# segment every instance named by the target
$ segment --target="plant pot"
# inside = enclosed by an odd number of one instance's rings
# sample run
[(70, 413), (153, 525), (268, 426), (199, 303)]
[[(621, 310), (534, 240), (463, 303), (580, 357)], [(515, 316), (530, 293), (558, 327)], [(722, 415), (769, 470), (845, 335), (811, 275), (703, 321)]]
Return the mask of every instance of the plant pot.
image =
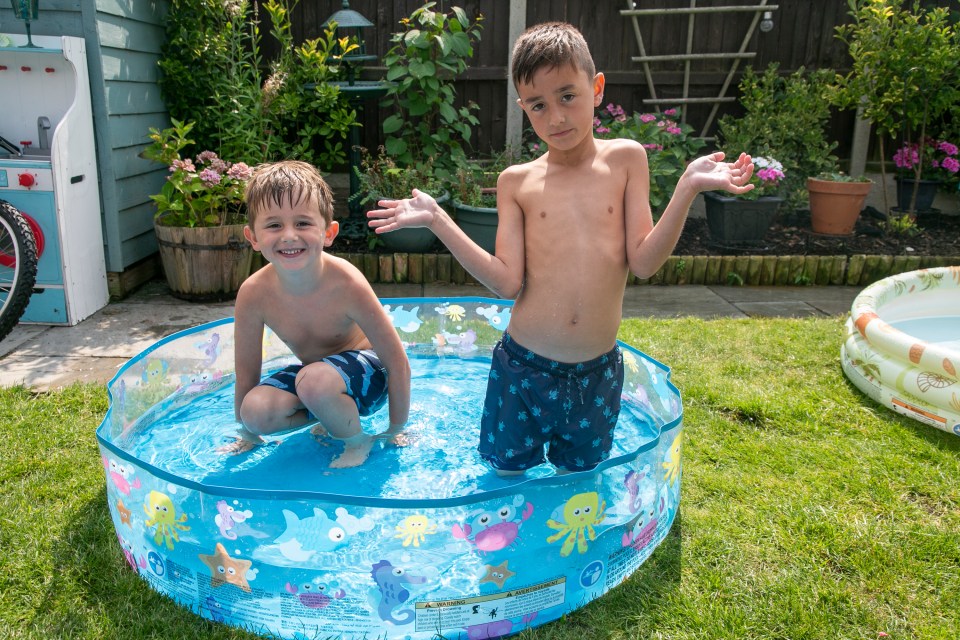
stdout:
[(162, 215), (155, 223), (154, 227), (158, 242), (163, 271), (172, 294), (179, 298), (191, 301), (220, 301), (233, 299), (243, 282), (252, 272), (254, 251), (243, 235), (244, 223), (214, 227), (175, 227), (162, 225)]
[(724, 196), (713, 192), (704, 192), (706, 218), (712, 240), (721, 245), (731, 246), (738, 245), (756, 245), (762, 242), (771, 225), (775, 220), (783, 198), (767, 196), (752, 200), (745, 200), (740, 198)]
[(930, 210), (940, 184), (938, 180), (917, 180), (896, 176), (897, 208), (903, 211), (911, 211), (911, 200), (916, 189), (916, 204), (912, 211), (923, 211)]
[(467, 235), (482, 248), (489, 253), (494, 254), (498, 224), (497, 207), (480, 207), (454, 202), (456, 222)]
[[(378, 236), (384, 247), (389, 251), (397, 253), (425, 253), (431, 251), (437, 243), (437, 239), (434, 233), (428, 228), (408, 228), (382, 234)], [(448, 192), (436, 198), (437, 203), (443, 206), (450, 200)], [(379, 197), (375, 200), (383, 199)]]
[(811, 216), (811, 226), (814, 233), (837, 236), (852, 235), (867, 196), (873, 186), (873, 182), (843, 182), (808, 178), (807, 183)]

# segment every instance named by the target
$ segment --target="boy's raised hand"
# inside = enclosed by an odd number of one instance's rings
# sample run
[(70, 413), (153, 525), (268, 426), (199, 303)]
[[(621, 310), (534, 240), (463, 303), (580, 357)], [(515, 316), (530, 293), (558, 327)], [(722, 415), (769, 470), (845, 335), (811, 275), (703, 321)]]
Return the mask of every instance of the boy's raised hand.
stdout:
[(377, 234), (410, 227), (430, 227), (436, 215), (436, 211), (439, 207), (432, 196), (413, 188), (411, 198), (399, 200), (381, 200), (377, 203), (381, 208), (367, 212), (368, 224)]
[(698, 158), (690, 162), (685, 172), (690, 184), (698, 191), (722, 190), (735, 194), (745, 193), (753, 189), (755, 185), (749, 184), (754, 168), (751, 157), (745, 153), (741, 153), (737, 160), (731, 163), (721, 162), (726, 155), (721, 150), (712, 154)]

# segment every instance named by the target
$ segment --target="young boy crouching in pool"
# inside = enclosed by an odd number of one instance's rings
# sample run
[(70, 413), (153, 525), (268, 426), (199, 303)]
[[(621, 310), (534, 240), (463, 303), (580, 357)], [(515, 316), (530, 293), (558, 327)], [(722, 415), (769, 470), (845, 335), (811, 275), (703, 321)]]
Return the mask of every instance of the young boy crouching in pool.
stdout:
[[(360, 419), (389, 404), (389, 435), (396, 438), (409, 417), (410, 367), (403, 347), (391, 322), (362, 273), (345, 260), (324, 253), (340, 230), (333, 216), (332, 192), (315, 167), (301, 161), (285, 161), (257, 166), (244, 192), (249, 217), (244, 236), (270, 264), (251, 275), (241, 286), (235, 303), (235, 416), (242, 426), (239, 440), (225, 449), (240, 453), (262, 442), (261, 436), (292, 430), (317, 420), (330, 435), (344, 441), (344, 452), (330, 463), (333, 468), (357, 466), (365, 461), (376, 438), (362, 432)], [(301, 362), (261, 380), (263, 327), (271, 328)]]

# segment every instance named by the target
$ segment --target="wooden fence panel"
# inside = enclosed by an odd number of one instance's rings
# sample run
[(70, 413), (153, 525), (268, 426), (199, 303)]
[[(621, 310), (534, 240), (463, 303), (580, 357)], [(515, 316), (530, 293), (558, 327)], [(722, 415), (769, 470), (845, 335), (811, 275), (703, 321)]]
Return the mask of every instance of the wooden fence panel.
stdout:
[[(641, 65), (630, 59), (640, 54), (630, 19), (619, 15), (627, 3), (619, 0), (529, 0), (526, 4), (526, 24), (557, 20), (575, 23), (589, 42), (597, 68), (607, 76), (606, 101), (620, 104), (629, 111), (653, 111), (643, 100), (651, 97)], [(726, 95), (736, 96), (739, 74), (748, 64), (759, 70), (776, 61), (785, 75), (799, 68), (831, 68), (843, 73), (850, 64), (845, 45), (834, 36), (835, 27), (850, 20), (847, 3), (839, 0), (769, 0), (780, 7), (773, 12), (774, 27), (770, 32), (755, 31), (746, 50), (756, 52), (754, 60), (742, 62)], [(503, 148), (506, 132), (507, 66), (511, 45), (508, 33), (510, 3), (504, 0), (464, 0), (460, 2), (439, 1), (436, 8), (447, 10), (457, 4), (473, 16), (484, 14), (484, 29), (469, 70), (456, 84), (459, 102), (474, 101), (481, 107), (477, 115), (481, 121), (473, 147), (479, 154)], [(730, 12), (697, 15), (692, 51), (696, 53), (726, 53), (738, 51), (754, 14)], [(404, 18), (421, 5), (421, 1), (397, 0), (390, 1), (354, 0), (349, 5), (375, 24), (364, 32), (368, 52), (382, 58), (391, 45), (390, 38)], [(644, 17), (638, 22), (648, 56), (685, 52), (687, 40), (687, 15)], [(300, 0), (291, 14), (296, 42), (319, 35), (330, 16), (341, 8), (342, 0)], [(692, 61), (689, 93), (693, 98), (718, 96), (731, 60)], [(683, 96), (684, 62), (656, 63), (652, 69), (658, 98)], [(390, 113), (373, 102), (365, 103), (363, 145), (373, 150), (380, 142), (379, 123)], [(839, 113), (832, 119), (830, 135), (841, 143), (837, 153), (844, 157), (852, 140), (853, 114)], [(712, 105), (689, 105), (686, 119), (699, 130), (711, 111)], [(689, 0), (637, 0), (637, 8), (689, 7)], [(721, 6), (758, 4), (760, 0), (699, 0), (698, 6)], [(385, 72), (380, 61), (365, 69), (363, 78), (378, 79)], [(960, 0), (940, 1), (926, 0), (921, 4), (960, 10)], [(718, 115), (740, 113), (737, 103), (721, 105)], [(276, 54), (275, 45), (268, 41), (263, 51), (266, 60)], [(263, 11), (262, 32), (270, 30)]]

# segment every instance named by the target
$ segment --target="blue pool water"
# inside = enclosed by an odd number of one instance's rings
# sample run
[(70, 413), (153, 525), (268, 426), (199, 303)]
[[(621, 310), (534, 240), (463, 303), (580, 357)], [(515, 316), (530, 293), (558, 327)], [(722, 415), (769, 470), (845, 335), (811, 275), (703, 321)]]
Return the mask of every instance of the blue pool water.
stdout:
[(930, 316), (890, 322), (891, 326), (908, 335), (913, 336), (929, 344), (939, 345), (944, 348), (960, 351), (960, 316)]
[[(268, 444), (241, 455), (225, 455), (216, 451), (235, 437), (238, 426), (233, 417), (233, 385), (229, 385), (152, 419), (147, 425), (117, 443), (131, 455), (182, 478), (206, 484), (246, 489), (300, 491), (393, 499), (447, 499), (554, 474), (549, 464), (536, 468), (524, 478), (503, 479), (491, 473), (476, 452), (482, 406), (490, 360), (484, 357), (462, 358), (411, 357), (412, 384), (410, 421), (405, 431), (412, 441), (409, 446), (399, 447), (378, 443), (364, 466), (347, 469), (329, 469), (329, 462), (343, 450), (340, 442), (329, 437), (314, 437), (308, 427), (268, 440)], [(658, 429), (643, 412), (623, 411), (612, 456), (624, 455), (657, 436)], [(386, 408), (363, 420), (363, 430), (374, 435), (389, 428)]]
[[(376, 446), (366, 463), (354, 469), (328, 469), (341, 446), (336, 440), (315, 438), (306, 427), (247, 453), (230, 457), (215, 450), (233, 438), (233, 325), (230, 319), (197, 327), (164, 339), (124, 365), (109, 385), (112, 404), (97, 432), (107, 484), (107, 501), (124, 559), (149, 585), (205, 618), (275, 636), (298, 639), (323, 637), (419, 640), (501, 637), (555, 620), (598, 597), (630, 576), (667, 535), (678, 510), (682, 469), (682, 405), (665, 366), (625, 345), (622, 408), (610, 458), (592, 471), (559, 476), (546, 464), (522, 476), (504, 479), (490, 472), (475, 451), (492, 345), (509, 319), (509, 303), (484, 299), (383, 300), (410, 357), (413, 375), (408, 447)], [(262, 355), (268, 371), (284, 366), (292, 359), (284, 344), (267, 334)], [(386, 430), (386, 410), (363, 421), (371, 434)]]

